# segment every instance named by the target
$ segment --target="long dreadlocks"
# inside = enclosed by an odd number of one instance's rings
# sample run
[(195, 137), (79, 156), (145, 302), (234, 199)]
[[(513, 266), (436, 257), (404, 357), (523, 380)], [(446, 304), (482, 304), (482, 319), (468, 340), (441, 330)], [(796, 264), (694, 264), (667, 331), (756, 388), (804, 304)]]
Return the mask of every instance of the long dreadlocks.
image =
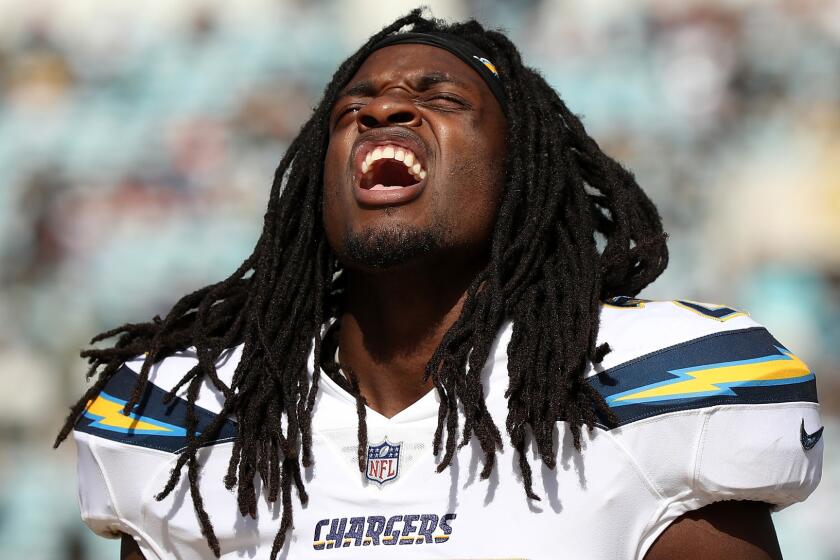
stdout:
[[(83, 350), (95, 382), (73, 407), (55, 443), (63, 442), (86, 407), (126, 360), (145, 353), (145, 359), (125, 412), (133, 410), (147, 386), (151, 365), (177, 351), (194, 345), (198, 362), (167, 395), (170, 399), (187, 386), (187, 442), (157, 500), (174, 491), (186, 466), (194, 509), (210, 548), (219, 557), (219, 544), (199, 493), (197, 451), (216, 437), (227, 417), (235, 417), (238, 429), (224, 485), (236, 489), (240, 514), (257, 516), (257, 476), (267, 491), (267, 502), (282, 502), (282, 517), (270, 557), (276, 557), (292, 524), (292, 486), (304, 505), (307, 499), (300, 468), (313, 465), (311, 419), (322, 368), (306, 371), (309, 354), (326, 371), (335, 371), (335, 364), (322, 359), (322, 325), (336, 315), (341, 296), (341, 269), (325, 239), (322, 224), (323, 165), (327, 148), (329, 112), (337, 96), (382, 38), (407, 29), (417, 32), (442, 31), (464, 38), (488, 54), (500, 71), (508, 101), (508, 154), (506, 182), (492, 238), (488, 264), (469, 287), (463, 310), (434, 353), (425, 370), (441, 398), (433, 448), (440, 472), (450, 464), (459, 446), (476, 437), (485, 457), (481, 478), (489, 477), (503, 440), (484, 403), (480, 374), (501, 324), (507, 317), (514, 322), (508, 353), (509, 384), (506, 429), (517, 454), (527, 497), (537, 500), (525, 451), (529, 430), (544, 465), (555, 468), (557, 451), (552, 436), (558, 418), (567, 422), (576, 448), (580, 448), (581, 428), (611, 416), (603, 400), (582, 376), (589, 362), (599, 362), (607, 347), (596, 347), (601, 300), (618, 295), (635, 295), (665, 269), (667, 262), (666, 238), (656, 209), (629, 172), (603, 152), (555, 92), (537, 72), (523, 65), (518, 51), (504, 34), (486, 30), (475, 21), (453, 24), (425, 18), (416, 10), (381, 30), (337, 69), (314, 113), (291, 144), (276, 170), (261, 235), (253, 252), (230, 277), (182, 297), (165, 316), (146, 323), (127, 324), (94, 337), (91, 344), (119, 335), (112, 348)], [(214, 422), (197, 434), (196, 396), (203, 381), (209, 380), (226, 398)], [(215, 365), (222, 352), (243, 343), (243, 353), (229, 386), (219, 379)], [(366, 443), (363, 402), (353, 375), (349, 387), (357, 396), (360, 452)], [(463, 408), (464, 424), (459, 434), (459, 403)]]

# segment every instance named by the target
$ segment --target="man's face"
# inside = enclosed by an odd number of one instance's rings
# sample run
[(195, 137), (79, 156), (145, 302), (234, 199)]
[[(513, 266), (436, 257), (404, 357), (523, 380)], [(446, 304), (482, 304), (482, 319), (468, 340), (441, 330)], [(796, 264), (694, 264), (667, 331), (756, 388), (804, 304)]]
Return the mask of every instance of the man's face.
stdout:
[(334, 104), (330, 119), (331, 132), (324, 170), (324, 224), (330, 246), (346, 267), (368, 270), (403, 265), (445, 255), (472, 259), (486, 253), (503, 186), (507, 127), (501, 107), (478, 73), (448, 51), (425, 45), (404, 44), (377, 49), (365, 61)]

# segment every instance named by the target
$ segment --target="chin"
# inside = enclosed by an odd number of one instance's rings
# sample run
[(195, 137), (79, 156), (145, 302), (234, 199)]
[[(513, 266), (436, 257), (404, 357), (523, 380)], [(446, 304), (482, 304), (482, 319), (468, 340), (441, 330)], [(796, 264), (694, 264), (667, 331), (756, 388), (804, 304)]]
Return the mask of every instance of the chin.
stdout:
[(353, 268), (373, 270), (385, 270), (403, 267), (437, 253), (444, 247), (444, 232), (442, 228), (420, 228), (404, 225), (390, 225), (382, 227), (369, 226), (358, 232), (347, 232), (344, 236), (341, 251), (336, 251), (344, 265)]

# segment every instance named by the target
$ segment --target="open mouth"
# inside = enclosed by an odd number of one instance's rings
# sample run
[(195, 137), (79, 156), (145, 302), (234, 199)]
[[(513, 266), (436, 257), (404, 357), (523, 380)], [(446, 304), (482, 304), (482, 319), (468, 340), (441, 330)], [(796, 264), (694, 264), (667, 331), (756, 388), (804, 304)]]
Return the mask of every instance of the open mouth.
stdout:
[(368, 153), (360, 165), (362, 174), (359, 185), (361, 189), (373, 191), (390, 190), (396, 190), (415, 185), (426, 178), (426, 171), (412, 151), (402, 146), (389, 145), (377, 146)]

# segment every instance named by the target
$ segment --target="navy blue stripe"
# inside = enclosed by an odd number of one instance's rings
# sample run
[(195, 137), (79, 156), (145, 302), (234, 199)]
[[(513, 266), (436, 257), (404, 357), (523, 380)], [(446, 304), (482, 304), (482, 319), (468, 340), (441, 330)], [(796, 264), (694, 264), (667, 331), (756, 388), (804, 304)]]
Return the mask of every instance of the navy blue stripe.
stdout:
[[(77, 422), (75, 429), (84, 432), (122, 443), (176, 453), (183, 451), (187, 444), (186, 435), (161, 435), (131, 431), (117, 431), (98, 425), (98, 419), (83, 414)], [(186, 418), (187, 401), (180, 398), (174, 398), (168, 403), (163, 402), (166, 392), (152, 383), (148, 383), (137, 406), (133, 410), (134, 414), (156, 421), (186, 429), (187, 425)], [(123, 401), (128, 401), (139, 376), (127, 366), (123, 366), (109, 381), (102, 392)], [(228, 419), (223, 425), (218, 435), (207, 446), (235, 439), (237, 431), (236, 423)], [(217, 415), (196, 405), (197, 431), (200, 433), (214, 421)]]
[[(617, 366), (589, 378), (589, 383), (605, 398), (653, 384), (678, 379), (671, 371), (694, 367), (708, 366), (719, 363), (753, 359), (780, 354), (781, 344), (763, 327), (720, 332), (656, 351)], [(616, 427), (654, 416), (676, 411), (702, 408), (725, 404), (755, 404), (785, 402), (817, 402), (816, 382), (812, 375), (809, 379), (782, 384), (772, 385), (733, 387), (719, 395), (682, 398), (610, 407), (619, 420)], [(607, 426), (606, 420), (601, 418), (602, 428)]]

